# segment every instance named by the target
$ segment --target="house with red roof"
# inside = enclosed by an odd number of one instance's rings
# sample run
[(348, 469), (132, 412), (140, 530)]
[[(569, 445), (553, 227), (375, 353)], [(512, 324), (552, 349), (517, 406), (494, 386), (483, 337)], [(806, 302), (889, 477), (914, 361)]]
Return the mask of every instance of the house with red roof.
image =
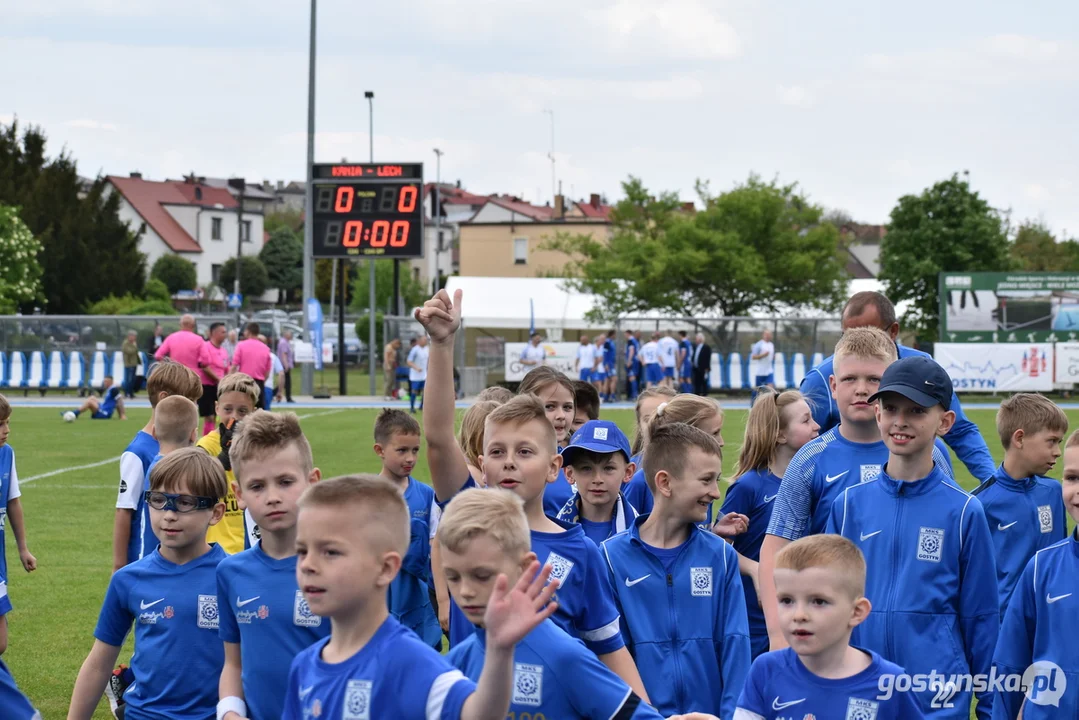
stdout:
[[(239, 244), (243, 255), (258, 255), (264, 245), (263, 213), (246, 201), (241, 218), (237, 200), (227, 187), (208, 183), (193, 175), (181, 180), (155, 181), (144, 179), (139, 172), (126, 176), (108, 176), (110, 187), (121, 195), (119, 215), (139, 237), (139, 248), (147, 257), (147, 267), (151, 268), (156, 260), (166, 254), (177, 254), (195, 263), (198, 287), (204, 289), (208, 298), (223, 297), (225, 293), (218, 286), (221, 268), (227, 260), (236, 256)], [(272, 301), (276, 296), (276, 290), (270, 290), (260, 300)]]

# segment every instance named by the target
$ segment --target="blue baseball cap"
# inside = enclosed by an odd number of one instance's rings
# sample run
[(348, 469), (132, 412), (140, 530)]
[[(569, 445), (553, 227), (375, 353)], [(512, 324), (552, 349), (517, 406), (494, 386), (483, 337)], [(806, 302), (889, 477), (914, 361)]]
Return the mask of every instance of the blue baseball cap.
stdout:
[(869, 403), (879, 399), (883, 393), (897, 393), (926, 408), (939, 404), (946, 409), (950, 407), (953, 395), (953, 384), (947, 372), (932, 358), (925, 356), (911, 356), (899, 360), (890, 365), (883, 374), (877, 392), (869, 398)]
[(627, 437), (615, 423), (607, 420), (593, 420), (588, 422), (577, 431), (572, 437), (569, 445), (563, 448), (561, 452), (564, 465), (572, 464), (574, 452), (580, 450), (588, 451), (601, 454), (623, 453), (628, 463), (631, 459), (631, 453), (630, 444)]

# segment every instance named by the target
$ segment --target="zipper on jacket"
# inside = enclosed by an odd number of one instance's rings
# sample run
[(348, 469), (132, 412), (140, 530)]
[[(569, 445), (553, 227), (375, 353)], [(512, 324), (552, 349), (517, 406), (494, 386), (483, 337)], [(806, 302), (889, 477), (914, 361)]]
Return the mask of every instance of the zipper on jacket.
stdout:
[(680, 709), (684, 707), (683, 697), (685, 684), (682, 669), (677, 650), (678, 638), (675, 608), (674, 586), (672, 573), (667, 572), (666, 577), (668, 601), (672, 655), (676, 667), (677, 707)]
[[(903, 507), (903, 495), (904, 485), (900, 484), (897, 496), (897, 510), (894, 517), (892, 532), (892, 561), (890, 571), (890, 576), (896, 579), (898, 571), (900, 546), (900, 537), (898, 533)], [(893, 637), (893, 623), (896, 597), (900, 583), (893, 581), (888, 604), (888, 610), (885, 621), (886, 643), (889, 658), (896, 658)]]

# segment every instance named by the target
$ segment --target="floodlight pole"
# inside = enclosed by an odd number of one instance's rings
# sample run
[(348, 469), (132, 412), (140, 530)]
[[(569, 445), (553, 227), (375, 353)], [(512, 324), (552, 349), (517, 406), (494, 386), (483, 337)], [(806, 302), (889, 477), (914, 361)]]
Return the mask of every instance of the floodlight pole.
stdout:
[[(308, 101), (307, 112), (307, 143), (304, 238), (303, 271), (303, 310), (302, 315), (305, 341), (312, 342), (311, 325), (308, 310), (308, 302), (314, 295), (313, 222), (313, 166), (314, 162), (315, 110), (317, 12), (317, 0), (310, 0), (309, 48)], [(302, 368), (302, 393), (308, 396), (313, 395), (313, 376), (314, 368), (312, 363), (303, 363)], [(321, 347), (313, 348), (313, 353), (321, 353)], [(339, 344), (343, 344), (344, 338), (338, 337)]]

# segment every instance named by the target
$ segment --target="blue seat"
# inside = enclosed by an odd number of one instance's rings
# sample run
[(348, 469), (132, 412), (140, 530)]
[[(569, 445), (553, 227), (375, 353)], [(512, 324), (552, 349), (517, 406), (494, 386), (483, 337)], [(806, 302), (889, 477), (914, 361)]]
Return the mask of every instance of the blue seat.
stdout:
[(0, 387), (6, 387), (7, 383), (7, 376), (8, 362), (6, 353), (0, 351)]
[(781, 352), (776, 352), (774, 356), (774, 385), (779, 390), (784, 390), (790, 387), (788, 380), (787, 362), (785, 353)]
[(805, 362), (805, 355), (799, 352), (794, 354), (791, 367), (791, 387), (795, 388), (799, 388), (806, 374), (807, 370)]
[(64, 387), (64, 383), (66, 379), (66, 363), (63, 353), (57, 350), (50, 351), (47, 372), (47, 381), (46, 386), (50, 389), (60, 389)]
[(88, 387), (99, 390), (104, 386), (104, 378), (111, 375), (111, 365), (104, 352), (99, 350), (94, 352), (92, 357)]
[(48, 369), (46, 365), (44, 353), (41, 351), (33, 351), (30, 355), (28, 370), (24, 386), (29, 389), (43, 389), (47, 387)]
[(727, 370), (728, 382), (727, 387), (731, 390), (740, 390), (747, 386), (747, 382), (745, 379), (745, 371), (740, 353), (736, 352), (732, 352), (727, 358)]
[(22, 388), (26, 387), (26, 360), (22, 352), (14, 351), (9, 354), (9, 362), (7, 372), (5, 387), (14, 388)]
[(67, 374), (64, 382), (63, 387), (69, 389), (79, 389), (83, 386), (85, 379), (85, 362), (81, 353), (77, 351), (70, 352), (67, 364)]

